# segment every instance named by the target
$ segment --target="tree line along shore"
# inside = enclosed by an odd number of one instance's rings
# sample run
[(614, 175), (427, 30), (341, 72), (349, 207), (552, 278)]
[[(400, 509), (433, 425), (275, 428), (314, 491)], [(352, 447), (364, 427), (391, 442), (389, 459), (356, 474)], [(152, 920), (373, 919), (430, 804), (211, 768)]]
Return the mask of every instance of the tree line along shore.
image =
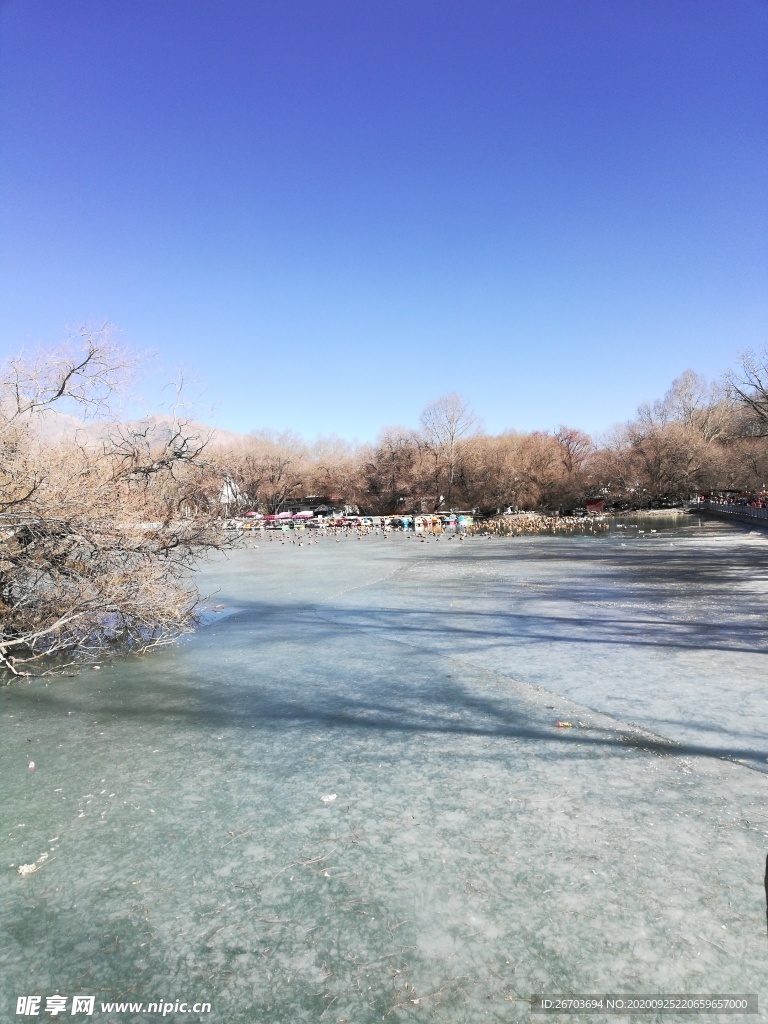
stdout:
[(747, 356), (740, 373), (711, 384), (691, 370), (680, 375), (662, 399), (642, 405), (634, 419), (595, 439), (576, 428), (561, 426), (550, 432), (485, 434), (467, 404), (454, 393), (426, 406), (417, 429), (386, 428), (371, 445), (352, 445), (336, 438), (311, 444), (294, 435), (257, 431), (248, 437), (212, 448), (208, 458), (216, 471), (211, 490), (199, 495), (199, 503), (213, 509), (224, 498), (233, 511), (246, 508), (266, 514), (320, 504), (352, 507), (367, 515), (395, 515), (473, 509), (488, 515), (511, 509), (568, 512), (586, 510), (590, 501), (601, 500), (606, 509), (625, 510), (676, 506), (698, 494), (763, 494), (768, 480), (768, 360)]
[[(0, 373), (0, 680), (61, 669), (71, 659), (100, 656), (109, 651), (140, 651), (171, 642), (195, 624), (201, 606), (192, 575), (200, 556), (234, 542), (220, 527), (223, 516), (250, 511), (269, 516), (293, 508), (307, 495), (372, 516), (439, 515), (462, 509), (488, 516), (524, 511), (530, 531), (563, 529), (548, 512), (580, 512), (599, 501), (606, 510), (673, 506), (699, 493), (742, 493), (763, 499), (768, 477), (768, 353), (744, 355), (738, 368), (712, 384), (691, 370), (681, 374), (661, 399), (641, 406), (634, 418), (597, 439), (566, 425), (547, 432), (487, 434), (467, 403), (455, 392), (426, 405), (416, 428), (385, 428), (373, 444), (350, 444), (335, 438), (310, 443), (292, 434), (258, 431), (246, 436), (219, 435), (178, 413), (125, 424), (115, 417), (115, 400), (137, 364), (103, 330), (82, 332), (62, 348), (9, 359)], [(48, 428), (58, 414), (76, 427), (53, 439)]]

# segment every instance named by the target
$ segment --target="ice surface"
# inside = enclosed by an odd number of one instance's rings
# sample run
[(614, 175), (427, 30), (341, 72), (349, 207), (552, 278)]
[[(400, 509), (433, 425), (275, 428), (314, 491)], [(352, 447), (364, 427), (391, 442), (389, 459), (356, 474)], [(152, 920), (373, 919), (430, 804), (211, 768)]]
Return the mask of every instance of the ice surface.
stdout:
[(768, 616), (768, 531), (733, 530), (718, 521), (686, 519), (681, 527), (663, 519), (641, 523), (642, 535), (631, 521), (612, 538), (531, 538), (475, 540), (452, 552), (449, 561), (423, 558), (408, 568), (397, 590), (375, 590), (364, 607), (352, 595), (334, 601), (326, 611), (338, 622), (387, 635), (552, 689), (586, 705), (702, 751), (744, 758), (765, 770), (768, 756)]
[[(269, 540), (206, 566), (200, 578), (226, 610), (186, 642), (144, 658), (104, 664), (101, 672), (15, 686), (0, 694), (2, 798), (0, 1006), (12, 1020), (18, 995), (93, 994), (100, 1000), (208, 1000), (214, 1012), (180, 1019), (225, 1022), (529, 1020), (526, 1001), (535, 991), (694, 992), (763, 991), (768, 948), (762, 879), (768, 833), (768, 777), (721, 755), (766, 763), (765, 602), (768, 537), (724, 523), (610, 536), (434, 541), (330, 538), (304, 548)], [(22, 878), (17, 867), (35, 863), (38, 870)], [(152, 1019), (124, 1013), (119, 1021)]]

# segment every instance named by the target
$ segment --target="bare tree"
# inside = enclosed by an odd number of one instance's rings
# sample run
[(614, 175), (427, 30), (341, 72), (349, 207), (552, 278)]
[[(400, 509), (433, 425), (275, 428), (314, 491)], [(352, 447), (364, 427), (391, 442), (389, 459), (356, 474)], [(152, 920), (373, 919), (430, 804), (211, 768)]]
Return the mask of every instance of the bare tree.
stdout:
[(401, 427), (389, 427), (381, 431), (363, 468), (366, 498), (379, 513), (398, 513), (409, 507), (420, 491), (418, 479), (419, 461), (419, 444), (414, 432)]
[(638, 411), (638, 420), (648, 426), (663, 426), (670, 423), (678, 423), (699, 435), (707, 443), (718, 440), (726, 433), (732, 420), (733, 402), (723, 384), (716, 381), (710, 383), (701, 375), (689, 368), (675, 379), (661, 401), (654, 402), (652, 406), (646, 403)]
[(564, 469), (568, 475), (579, 473), (584, 469), (588, 459), (594, 449), (594, 444), (588, 435), (581, 431), (561, 425), (555, 432), (554, 438), (560, 450)]
[(307, 485), (312, 494), (327, 496), (335, 495), (342, 496), (349, 506), (359, 506), (365, 492), (365, 481), (364, 468), (370, 458), (370, 449), (355, 442), (347, 442), (336, 436), (318, 438), (312, 445), (308, 452), (309, 464), (307, 475)]
[(452, 392), (427, 405), (423, 411), (420, 418), (425, 440), (435, 459), (435, 474), (436, 506), (440, 504), (440, 492), (442, 472), (447, 472), (447, 482), (445, 500), (446, 508), (451, 509), (457, 462), (457, 449), (460, 441), (478, 432), (481, 426), (480, 421), (462, 397), (456, 393)]
[(742, 352), (740, 369), (727, 374), (726, 379), (729, 390), (736, 400), (748, 411), (751, 420), (750, 431), (753, 436), (768, 437), (768, 349), (764, 349), (761, 353), (757, 354), (751, 351)]
[(231, 445), (211, 457), (218, 468), (219, 479), (230, 479), (254, 508), (258, 507), (269, 513), (278, 513), (287, 501), (301, 493), (308, 468), (307, 447), (300, 437), (289, 432), (279, 433), (267, 430), (254, 432), (237, 445)]
[(171, 640), (193, 624), (199, 599), (191, 575), (197, 557), (221, 544), (221, 537), (207, 519), (193, 513), (189, 499), (204, 468), (205, 440), (190, 433), (182, 420), (175, 419), (170, 430), (159, 434), (148, 428), (112, 428), (97, 442), (64, 441), (51, 449), (36, 433), (39, 412), (66, 403), (91, 415), (107, 411), (119, 385), (126, 379), (131, 363), (109, 339), (85, 332), (77, 348), (11, 360), (0, 374), (0, 666), (11, 676), (24, 670), (23, 666), (66, 652), (74, 656), (115, 648), (142, 650)]
[(663, 499), (681, 500), (691, 496), (696, 491), (709, 488), (713, 483), (711, 469), (713, 464), (712, 451), (707, 445), (700, 432), (679, 422), (672, 422), (648, 428), (642, 424), (631, 424), (627, 432), (634, 466), (639, 476), (639, 493), (645, 496), (637, 499), (640, 504), (657, 502)]
[(107, 414), (111, 408), (110, 403), (117, 391), (131, 379), (137, 360), (114, 343), (110, 325), (105, 324), (97, 328), (85, 328), (71, 337), (66, 344), (51, 352), (39, 351), (30, 356), (20, 355), (7, 362), (0, 384), (0, 433), (4, 434), (22, 424), (27, 426), (34, 417), (51, 408), (76, 408), (82, 418)]

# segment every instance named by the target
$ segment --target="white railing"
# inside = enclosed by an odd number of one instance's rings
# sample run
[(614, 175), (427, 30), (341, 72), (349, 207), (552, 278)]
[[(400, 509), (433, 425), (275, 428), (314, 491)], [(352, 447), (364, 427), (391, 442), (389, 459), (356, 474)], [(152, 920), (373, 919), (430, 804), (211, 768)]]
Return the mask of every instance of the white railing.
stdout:
[(768, 520), (768, 508), (759, 508), (746, 505), (714, 502), (708, 501), (702, 503), (703, 507), (715, 513), (747, 517), (757, 519), (763, 519)]

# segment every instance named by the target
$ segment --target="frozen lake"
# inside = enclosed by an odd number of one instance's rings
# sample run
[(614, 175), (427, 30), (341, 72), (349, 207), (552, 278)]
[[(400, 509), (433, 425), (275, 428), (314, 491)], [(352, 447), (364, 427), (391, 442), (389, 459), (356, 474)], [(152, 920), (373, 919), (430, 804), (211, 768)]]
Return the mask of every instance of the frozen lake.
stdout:
[[(181, 645), (65, 678), (35, 681), (1, 691), (2, 850), (0, 1008), (12, 1020), (21, 995), (95, 995), (97, 1020), (150, 1020), (139, 1012), (99, 1013), (100, 1002), (208, 1001), (212, 1013), (177, 1015), (187, 1022), (527, 1021), (533, 992), (760, 993), (765, 1004), (768, 945), (763, 877), (768, 840), (768, 622), (768, 531), (688, 518), (612, 526), (607, 535), (502, 539), (327, 538), (303, 547), (266, 538), (204, 568), (200, 581), (225, 610)], [(38, 870), (21, 878), (18, 865), (33, 863)]]

